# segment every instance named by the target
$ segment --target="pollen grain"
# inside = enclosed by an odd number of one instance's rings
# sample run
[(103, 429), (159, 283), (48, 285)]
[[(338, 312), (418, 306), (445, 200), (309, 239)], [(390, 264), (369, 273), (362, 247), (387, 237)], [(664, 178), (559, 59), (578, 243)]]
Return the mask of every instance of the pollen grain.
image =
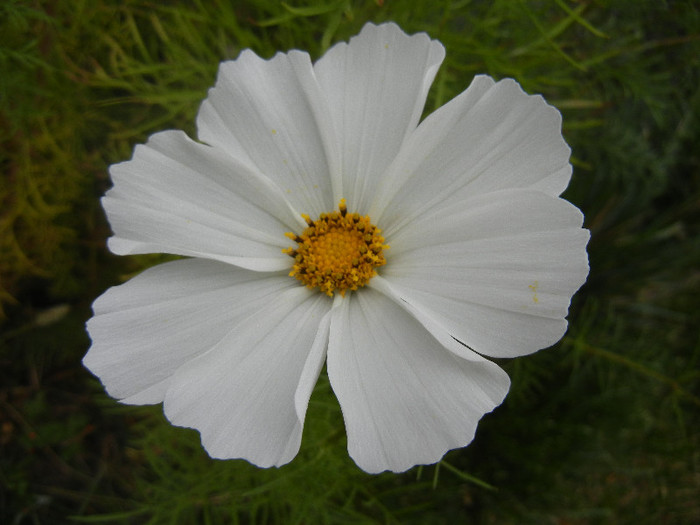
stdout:
[(367, 284), (371, 278), (377, 274), (376, 268), (387, 263), (382, 251), (388, 248), (381, 234), (381, 230), (372, 224), (369, 217), (347, 212), (345, 199), (341, 199), (338, 211), (323, 213), (314, 222), (308, 215), (302, 214), (308, 226), (300, 235), (287, 232), (286, 236), (297, 243), (297, 248), (287, 248), (282, 251), (295, 259), (289, 275), (296, 278), (310, 288), (316, 288), (332, 297), (337, 290), (343, 297), (347, 290), (355, 290)]

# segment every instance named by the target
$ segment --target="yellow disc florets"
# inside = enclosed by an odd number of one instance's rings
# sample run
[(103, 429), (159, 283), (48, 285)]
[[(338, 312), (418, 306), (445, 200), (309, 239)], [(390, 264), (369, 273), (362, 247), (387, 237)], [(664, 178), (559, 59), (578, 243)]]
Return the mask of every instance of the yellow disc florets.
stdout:
[(295, 241), (298, 246), (288, 248), (282, 251), (294, 258), (295, 262), (289, 275), (296, 278), (310, 288), (318, 287), (321, 291), (332, 297), (336, 290), (344, 297), (346, 290), (356, 290), (366, 284), (377, 273), (374, 269), (387, 263), (381, 251), (389, 247), (384, 244), (384, 238), (380, 235), (381, 231), (371, 223), (368, 216), (363, 217), (356, 213), (348, 213), (344, 198), (339, 203), (339, 210), (328, 213), (322, 213), (316, 221), (311, 220), (308, 215), (302, 215), (308, 225), (301, 235), (287, 233), (286, 236)]

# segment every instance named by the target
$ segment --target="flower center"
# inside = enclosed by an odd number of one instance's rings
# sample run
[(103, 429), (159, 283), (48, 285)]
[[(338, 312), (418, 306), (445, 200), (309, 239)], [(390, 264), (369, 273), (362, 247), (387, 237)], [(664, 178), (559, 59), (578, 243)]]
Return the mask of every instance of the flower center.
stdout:
[(381, 251), (387, 248), (381, 235), (381, 230), (372, 224), (368, 216), (361, 217), (358, 213), (348, 213), (344, 198), (339, 203), (339, 210), (328, 213), (322, 213), (316, 221), (311, 220), (308, 215), (302, 214), (308, 226), (301, 235), (286, 232), (286, 236), (297, 243), (297, 247), (284, 249), (283, 252), (294, 258), (295, 262), (289, 275), (296, 278), (310, 288), (318, 288), (331, 297), (336, 289), (344, 297), (346, 290), (356, 290), (368, 283), (371, 278), (377, 274), (374, 269), (387, 263)]

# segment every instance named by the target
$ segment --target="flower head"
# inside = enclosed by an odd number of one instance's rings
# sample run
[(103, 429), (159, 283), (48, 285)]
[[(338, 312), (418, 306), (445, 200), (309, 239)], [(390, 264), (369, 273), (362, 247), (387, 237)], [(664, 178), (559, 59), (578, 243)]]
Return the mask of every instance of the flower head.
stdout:
[(133, 159), (110, 167), (113, 185), (102, 201), (113, 230), (108, 246), (117, 255), (163, 252), (190, 257), (154, 267), (97, 298), (88, 328), (93, 343), (83, 361), (114, 397), (128, 404), (162, 404), (171, 423), (200, 430), (204, 447), (214, 458), (244, 458), (262, 467), (290, 462), (299, 449), (308, 400), (324, 363), (344, 416), (350, 456), (366, 472), (403, 471), (414, 465), (437, 462), (447, 451), (470, 443), (480, 418), (502, 402), (510, 386), (506, 372), (485, 357), (520, 357), (556, 343), (564, 333), (570, 298), (586, 279), (588, 268), (582, 213), (559, 196), (570, 180), (569, 149), (561, 135), (561, 114), (538, 96), (529, 96), (513, 81), (477, 76), (468, 89), (419, 123), (428, 90), (445, 53), (441, 44), (424, 34), (408, 36), (393, 23), (367, 26), (348, 43), (337, 44), (313, 65), (307, 54), (296, 50), (264, 61), (249, 50), (221, 65), (217, 81), (197, 116), (198, 142), (177, 131), (160, 132), (135, 149)]

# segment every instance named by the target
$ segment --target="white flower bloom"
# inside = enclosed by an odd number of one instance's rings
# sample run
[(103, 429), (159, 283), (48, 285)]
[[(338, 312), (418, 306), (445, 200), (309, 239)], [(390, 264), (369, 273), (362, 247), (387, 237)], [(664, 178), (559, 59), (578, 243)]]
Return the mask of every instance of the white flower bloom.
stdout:
[(179, 131), (160, 132), (135, 149), (132, 160), (110, 167), (114, 185), (102, 200), (114, 233), (108, 247), (119, 255), (162, 252), (192, 257), (152, 268), (97, 298), (88, 328), (93, 344), (83, 361), (114, 397), (129, 404), (162, 404), (172, 424), (198, 429), (207, 452), (214, 458), (242, 458), (263, 467), (286, 464), (298, 453), (308, 400), (324, 363), (345, 419), (350, 455), (365, 472), (398, 471), (438, 461), (448, 450), (470, 444), (480, 418), (502, 402), (510, 385), (505, 371), (484, 357), (520, 357), (556, 343), (564, 335), (569, 301), (589, 273), (585, 248), (589, 237), (579, 210), (559, 197), (571, 178), (570, 150), (561, 135), (561, 114), (538, 96), (528, 96), (515, 81), (478, 76), (466, 91), (419, 123), (427, 93), (445, 53), (442, 45), (423, 34), (409, 36), (392, 24), (366, 25), (358, 36), (334, 46), (314, 65), (306, 52), (292, 51), (264, 61), (249, 50), (221, 65), (217, 81), (197, 117), (199, 143)]

